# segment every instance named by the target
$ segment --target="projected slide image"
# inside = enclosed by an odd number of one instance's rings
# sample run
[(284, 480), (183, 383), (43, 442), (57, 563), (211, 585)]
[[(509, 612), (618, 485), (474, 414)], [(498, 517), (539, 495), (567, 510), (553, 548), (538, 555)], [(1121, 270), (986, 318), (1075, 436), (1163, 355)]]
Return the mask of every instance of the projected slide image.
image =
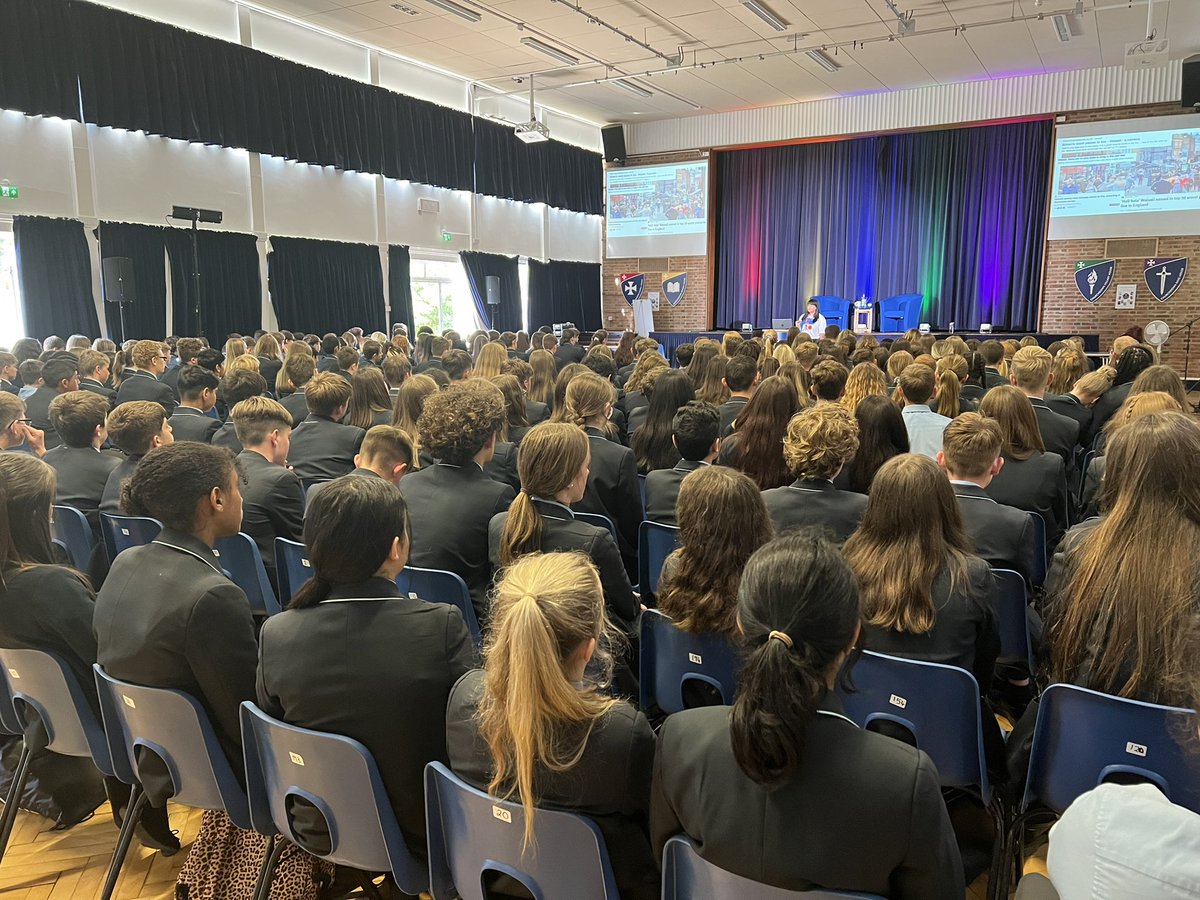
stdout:
[(623, 237), (702, 233), (706, 231), (707, 164), (696, 164), (609, 170), (608, 175), (608, 233), (610, 237)]
[(1119, 213), (1200, 210), (1200, 129), (1174, 129), (1170, 130), (1061, 138), (1057, 147), (1051, 211), (1051, 217), (1110, 215)]

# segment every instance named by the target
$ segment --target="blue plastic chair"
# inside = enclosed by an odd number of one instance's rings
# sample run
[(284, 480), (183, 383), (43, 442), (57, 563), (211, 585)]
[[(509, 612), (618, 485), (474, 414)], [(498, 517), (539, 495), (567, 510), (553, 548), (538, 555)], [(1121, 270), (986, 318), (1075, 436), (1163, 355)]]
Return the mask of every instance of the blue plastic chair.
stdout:
[(477, 648), (482, 645), (481, 631), (468, 587), (460, 576), (450, 571), (407, 566), (397, 575), (396, 582), (401, 591), (427, 601), (451, 604), (459, 609)]
[(670, 838), (664, 847), (662, 870), (662, 900), (698, 900), (702, 898), (737, 898), (741, 900), (826, 900), (830, 898), (859, 898), (863, 900), (883, 900), (880, 895), (831, 890), (793, 891), (763, 884), (729, 872), (704, 860), (697, 854), (693, 845), (687, 837), (681, 835)]
[(312, 565), (307, 558), (307, 551), (303, 543), (288, 540), (277, 536), (275, 544), (276, 569), (279, 588), (279, 598), (282, 604), (288, 602), (295, 594), (313, 575)]
[(618, 541), (616, 526), (611, 519), (603, 514), (573, 511), (574, 517), (579, 521), (598, 527), (602, 527), (609, 530), (613, 538), (614, 542)]
[(251, 819), (256, 829), (264, 833), (278, 832), (285, 838), (274, 845), (260, 882), (260, 896), (268, 892), (271, 873), (287, 841), (302, 847), (292, 826), (290, 798), (301, 798), (318, 809), (329, 826), (330, 851), (320, 857), (330, 862), (370, 872), (391, 872), (400, 890), (413, 895), (428, 889), (429, 875), (424, 863), (412, 855), (405, 843), (373, 757), (364, 745), (350, 738), (292, 726), (269, 716), (248, 700), (241, 704), (241, 722)]
[(997, 583), (998, 616), (1001, 646), (1000, 657), (1007, 660), (1018, 659), (1026, 660), (1030, 673), (1036, 671), (1035, 661), (1027, 620), (1028, 594), (1025, 578), (1018, 572), (1008, 569), (993, 569), (992, 573)]
[(603, 837), (595, 824), (585, 817), (564, 811), (539, 809), (534, 822), (534, 843), (528, 851), (523, 848), (525, 814), (522, 805), (499, 800), (461, 781), (441, 763), (431, 762), (425, 768), (427, 834), (429, 845), (430, 892), (435, 900), (485, 900), (482, 885), (484, 871), (499, 871), (522, 883), (537, 899), (615, 900), (619, 897)]
[(882, 332), (902, 332), (919, 327), (923, 297), (922, 293), (896, 295), (879, 301), (879, 327)]
[(247, 596), (252, 612), (259, 615), (270, 616), (280, 612), (281, 608), (268, 577), (256, 544), (248, 534), (240, 533), (219, 539), (215, 543), (214, 548), (220, 565)]
[(827, 325), (837, 325), (844, 330), (850, 328), (850, 311), (853, 301), (833, 295), (815, 295), (809, 299), (817, 303), (821, 315), (825, 318)]
[(164, 805), (168, 797), (151, 797), (141, 789), (141, 762), (151, 754), (164, 762), (172, 783), (171, 801), (188, 807), (207, 810), (223, 810), (237, 828), (252, 829), (247, 797), (237, 780), (204, 708), (195, 698), (181, 691), (136, 685), (113, 678), (98, 664), (93, 665), (109, 751), (113, 760), (123, 759), (125, 765), (115, 774), (132, 787), (132, 803), (126, 815), (110, 867), (103, 897), (111, 897), (136, 824), (146, 803)]
[(119, 553), (131, 547), (144, 545), (153, 541), (162, 529), (162, 523), (155, 519), (146, 517), (119, 516), (101, 513), (101, 532), (110, 563), (114, 560)]
[(90, 758), (104, 775), (116, 774), (101, 725), (93, 712), (75, 675), (61, 658), (52, 653), (29, 649), (0, 649), (0, 667), (6, 687), (5, 692), (13, 707), (0, 718), (5, 730), (23, 735), (23, 746), (0, 821), (0, 861), (4, 855), (18, 811), (18, 803), (28, 779), (30, 759), (33, 753), (48, 750), (66, 756)]
[(1034, 527), (1034, 569), (1030, 576), (1034, 587), (1040, 587), (1044, 584), (1048, 571), (1048, 561), (1046, 544), (1047, 536), (1047, 530), (1045, 521), (1040, 514), (1033, 512), (1028, 512)]
[(698, 682), (709, 686), (720, 693), (723, 703), (727, 705), (733, 702), (741, 660), (739, 649), (727, 638), (719, 635), (700, 635), (683, 632), (666, 616), (654, 610), (647, 610), (641, 616), (640, 635), (640, 705), (642, 709), (658, 708), (669, 714), (689, 708), (684, 696), (685, 683)]
[(73, 566), (77, 569), (86, 572), (89, 568), (94, 542), (94, 536), (91, 526), (83, 512), (71, 506), (53, 505), (52, 536), (62, 543), (65, 548)]
[(653, 596), (658, 586), (662, 569), (666, 559), (678, 546), (679, 538), (679, 528), (649, 521), (641, 521), (639, 529), (639, 582), (646, 605), (652, 605)]

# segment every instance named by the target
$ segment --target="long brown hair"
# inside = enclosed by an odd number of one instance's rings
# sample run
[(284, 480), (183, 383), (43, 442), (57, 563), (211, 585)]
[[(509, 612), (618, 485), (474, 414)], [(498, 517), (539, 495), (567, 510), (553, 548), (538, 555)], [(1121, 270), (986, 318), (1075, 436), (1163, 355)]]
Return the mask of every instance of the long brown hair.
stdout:
[(50, 521), (51, 507), (55, 500), (56, 472), (50, 465), (30, 454), (15, 452), (1, 452), (0, 457), (0, 582), (4, 572), (18, 571), (34, 566), (55, 564)]
[(1147, 392), (1166, 392), (1177, 401), (1181, 412), (1186, 412), (1190, 408), (1182, 380), (1178, 373), (1168, 365), (1158, 364), (1144, 369), (1135, 379), (1129, 391), (1128, 397)]
[(859, 403), (868, 396), (887, 396), (887, 380), (882, 370), (873, 362), (864, 362), (856, 364), (848, 375), (843, 394), (839, 402), (852, 413), (857, 409)]
[(420, 436), (417, 424), (427, 397), (438, 392), (439, 388), (435, 380), (427, 375), (419, 374), (406, 379), (400, 387), (393, 408), (392, 425), (400, 427), (413, 439), (414, 447), (419, 450)]
[(724, 382), (727, 362), (725, 357), (718, 355), (708, 361), (707, 368), (699, 384), (694, 386), (696, 399), (719, 406), (729, 399), (731, 392)]
[(507, 358), (507, 352), (503, 345), (496, 342), (487, 342), (481, 349), (475, 360), (473, 376), (483, 378), (491, 378), (500, 374), (500, 367)]
[(1053, 680), (1081, 684), (1103, 692), (1150, 702), (1176, 704), (1192, 702), (1191, 683), (1194, 676), (1198, 602), (1196, 548), (1200, 543), (1200, 428), (1190, 416), (1177, 412), (1161, 412), (1139, 417), (1114, 434), (1106, 450), (1107, 465), (1100, 491), (1100, 505), (1107, 515), (1067, 554), (1067, 568), (1051, 602), (1063, 615), (1049, 630)]
[(957, 354), (946, 354), (938, 360), (935, 369), (938, 387), (936, 399), (937, 403), (935, 412), (949, 418), (956, 418), (962, 411), (960, 398), (962, 384), (967, 378), (967, 366), (965, 358)]
[(737, 634), (736, 599), (743, 570), (750, 556), (773, 536), (773, 527), (757, 485), (739, 471), (721, 466), (704, 466), (686, 475), (680, 486), (677, 504), (680, 546), (671, 556), (675, 564), (661, 582), (656, 593), (660, 610), (673, 619), (677, 627), (687, 632), (723, 634), (732, 637)]
[(506, 570), (494, 594), (491, 623), (484, 649), (484, 683), (478, 711), (480, 733), (490, 752), (493, 774), (488, 793), (505, 799), (518, 796), (525, 812), (524, 847), (531, 843), (538, 799), (535, 784), (538, 769), (564, 773), (579, 764), (594, 725), (619, 702), (590, 682), (581, 689), (570, 681), (565, 665), (589, 639), (597, 642), (596, 656), (606, 673), (611, 672), (611, 660), (604, 648), (613, 632), (608, 622), (599, 576), (591, 560), (580, 552), (525, 555)]
[(1104, 430), (1106, 442), (1115, 433), (1142, 416), (1157, 412), (1171, 411), (1176, 412), (1184, 412), (1176, 398), (1164, 391), (1147, 391), (1135, 394), (1131, 393), (1105, 425)]
[(756, 482), (762, 491), (789, 483), (792, 478), (783, 456), (783, 443), (788, 423), (798, 407), (798, 399), (793, 382), (780, 376), (770, 376), (762, 381), (754, 395), (747, 403), (735, 422), (737, 439), (735, 466)]
[(931, 458), (917, 454), (901, 454), (883, 464), (874, 477), (863, 522), (844, 545), (844, 553), (858, 579), (864, 619), (871, 624), (906, 633), (923, 634), (934, 628), (936, 613), (931, 590), (935, 578), (943, 571), (949, 572), (951, 591), (966, 583), (967, 556), (975, 551), (965, 532), (959, 507), (948, 479)]
[(557, 373), (554, 355), (542, 349), (532, 350), (529, 356), (529, 362), (533, 371), (530, 383), (529, 398), (535, 401), (543, 403), (549, 406), (553, 404), (554, 398), (553, 394), (555, 378)]
[(1003, 437), (1002, 453), (1007, 458), (1025, 460), (1046, 451), (1036, 416), (1030, 401), (1018, 388), (1010, 384), (997, 386), (988, 390), (981, 402), (978, 411), (982, 415), (996, 420), (1000, 426)]
[(550, 421), (557, 422), (570, 421), (566, 407), (566, 395), (568, 387), (572, 380), (584, 373), (591, 373), (590, 369), (581, 363), (568, 363), (558, 373), (554, 383), (553, 406)]
[(347, 424), (367, 430), (375, 423), (374, 419), (377, 413), (385, 413), (391, 411), (393, 407), (385, 378), (379, 368), (365, 367), (354, 374), (351, 379), (352, 394), (349, 402)]
[(617, 367), (621, 368), (632, 364), (634, 360), (633, 351), (634, 344), (639, 336), (635, 333), (627, 330), (622, 333), (614, 355), (614, 361)]
[(589, 371), (585, 371), (571, 380), (566, 389), (563, 407), (565, 414), (564, 420), (581, 428), (589, 426), (599, 428), (607, 435), (612, 435), (613, 427), (607, 417), (602, 425), (595, 420), (606, 415), (606, 407), (615, 401), (615, 391), (610, 383)]
[(667, 368), (668, 365), (664, 357), (655, 350), (646, 350), (639, 356), (634, 368), (625, 386), (626, 392), (642, 391), (644, 381), (650, 371), (657, 368)]
[(1086, 357), (1083, 351), (1072, 344), (1058, 351), (1052, 362), (1050, 388), (1055, 394), (1066, 394), (1070, 392), (1078, 379), (1088, 371)]
[(506, 426), (501, 436), (501, 440), (509, 440), (511, 430), (517, 428), (524, 428), (529, 426), (525, 393), (518, 378), (513, 375), (500, 375), (490, 379), (504, 395), (507, 418)]
[(552, 500), (576, 478), (589, 454), (589, 439), (578, 427), (565, 423), (543, 423), (530, 431), (522, 443), (518, 457), (518, 467), (522, 489), (510, 506), (500, 538), (500, 558), (502, 565), (509, 565), (522, 555), (541, 550), (542, 518), (533, 501), (534, 497)]

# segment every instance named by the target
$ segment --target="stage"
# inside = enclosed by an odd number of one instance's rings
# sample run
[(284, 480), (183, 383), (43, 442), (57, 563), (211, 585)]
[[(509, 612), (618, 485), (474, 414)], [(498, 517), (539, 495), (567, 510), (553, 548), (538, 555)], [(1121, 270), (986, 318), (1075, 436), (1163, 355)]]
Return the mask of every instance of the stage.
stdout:
[[(668, 360), (672, 359), (675, 348), (683, 343), (692, 343), (701, 338), (708, 338), (720, 341), (727, 331), (693, 332), (673, 332), (651, 331), (649, 337), (659, 342), (663, 347)], [(965, 340), (1019, 340), (1030, 333), (993, 332), (987, 333), (956, 331), (955, 334)], [(1065, 340), (1074, 335), (1066, 334), (1032, 333), (1042, 347), (1047, 347), (1056, 341)], [(1095, 353), (1100, 351), (1099, 334), (1078, 334), (1084, 339), (1085, 351)], [(872, 332), (875, 339), (900, 339), (904, 334), (899, 332)], [(947, 337), (949, 333), (944, 331), (930, 332), (940, 338)], [(761, 334), (763, 329), (759, 329), (754, 333)]]

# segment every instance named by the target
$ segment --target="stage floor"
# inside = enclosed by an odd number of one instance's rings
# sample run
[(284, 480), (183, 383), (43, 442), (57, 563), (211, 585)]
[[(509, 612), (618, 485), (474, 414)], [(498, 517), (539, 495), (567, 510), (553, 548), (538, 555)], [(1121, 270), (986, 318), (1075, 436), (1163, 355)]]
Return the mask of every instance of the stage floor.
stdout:
[[(675, 332), (653, 331), (648, 335), (659, 342), (665, 349), (668, 360), (672, 357), (675, 348), (681, 344), (692, 343), (699, 338), (708, 338), (720, 341), (726, 331), (692, 332)], [(1030, 333), (994, 332), (987, 334), (976, 332), (955, 331), (955, 334), (965, 340), (1019, 340)], [(1042, 347), (1047, 347), (1056, 341), (1066, 340), (1072, 334), (1041, 333), (1032, 333)], [(1085, 351), (1100, 352), (1099, 334), (1078, 334), (1084, 339)], [(904, 335), (899, 332), (872, 332), (873, 337), (881, 340), (886, 338), (897, 339)], [(945, 338), (947, 332), (937, 331), (932, 333)], [(761, 334), (762, 328), (757, 333)]]

